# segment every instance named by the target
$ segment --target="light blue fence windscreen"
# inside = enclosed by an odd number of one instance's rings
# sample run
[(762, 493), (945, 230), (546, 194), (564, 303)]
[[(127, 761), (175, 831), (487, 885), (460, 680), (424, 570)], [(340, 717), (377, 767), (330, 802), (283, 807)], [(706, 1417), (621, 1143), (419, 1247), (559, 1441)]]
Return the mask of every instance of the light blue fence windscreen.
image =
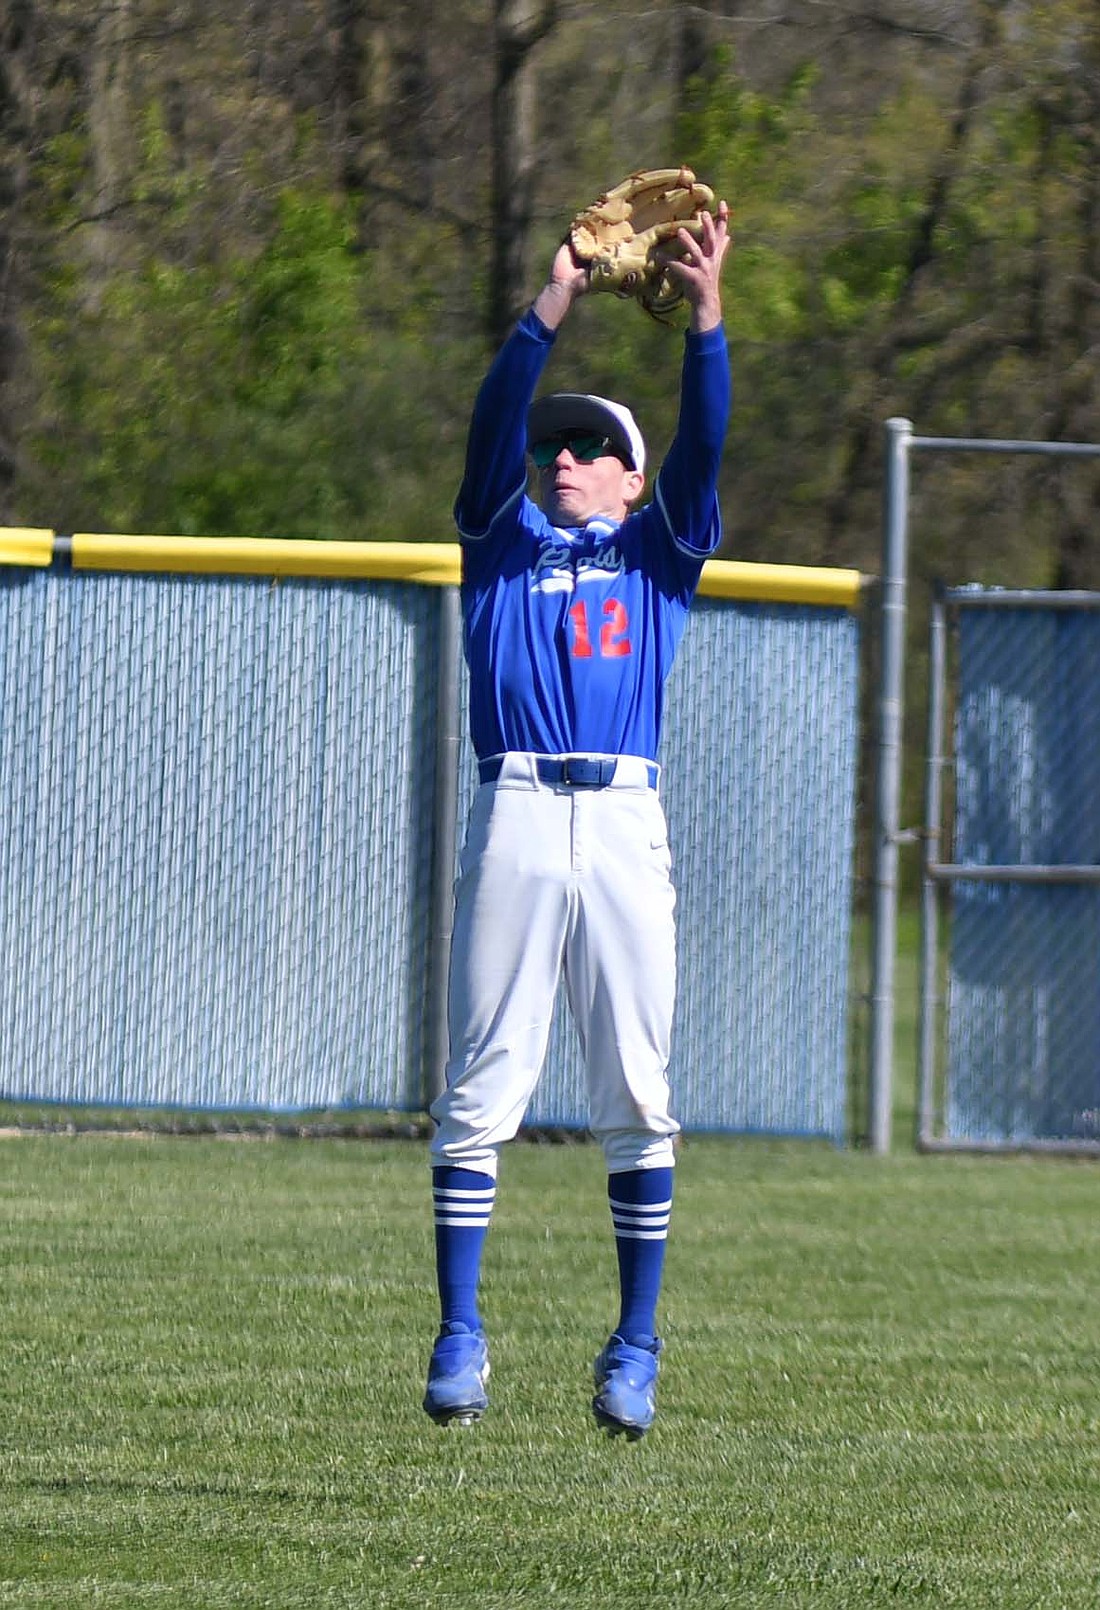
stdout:
[[(948, 988), (946, 1122), (949, 1139), (991, 1143), (1096, 1139), (1100, 1134), (1100, 887), (1093, 883), (957, 882), (953, 886)], [(954, 862), (977, 866), (1100, 866), (1100, 615), (1097, 611), (1044, 608), (968, 608), (959, 601), (959, 682), (955, 724), (956, 794)]]
[[(406, 583), (87, 574), (46, 570), (0, 574), (0, 785), (10, 813), (0, 847), (0, 1096), (73, 1103), (280, 1111), (315, 1109), (423, 1110), (435, 755), (438, 712), (440, 590)], [(679, 999), (671, 1072), (677, 1113), (686, 1128), (845, 1137), (847, 1005), (857, 742), (859, 622), (847, 609), (698, 600), (668, 689), (663, 784), (678, 889)], [(529, 1121), (573, 1129), (585, 1125), (583, 1081), (571, 1027), (561, 1011)], [(459, 799), (463, 816), (475, 782), (472, 755), (463, 747)]]

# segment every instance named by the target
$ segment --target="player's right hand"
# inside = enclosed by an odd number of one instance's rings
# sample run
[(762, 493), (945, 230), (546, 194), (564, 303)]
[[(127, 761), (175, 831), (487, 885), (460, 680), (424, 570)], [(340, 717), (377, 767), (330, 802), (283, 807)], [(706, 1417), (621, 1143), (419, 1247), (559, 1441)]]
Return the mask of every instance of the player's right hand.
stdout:
[(550, 283), (561, 286), (573, 297), (583, 294), (589, 289), (588, 267), (577, 259), (569, 242), (565, 240), (557, 250), (550, 269)]
[(578, 262), (569, 243), (565, 241), (556, 251), (547, 281), (533, 303), (534, 311), (549, 328), (555, 330), (560, 326), (576, 299), (588, 290), (588, 269)]

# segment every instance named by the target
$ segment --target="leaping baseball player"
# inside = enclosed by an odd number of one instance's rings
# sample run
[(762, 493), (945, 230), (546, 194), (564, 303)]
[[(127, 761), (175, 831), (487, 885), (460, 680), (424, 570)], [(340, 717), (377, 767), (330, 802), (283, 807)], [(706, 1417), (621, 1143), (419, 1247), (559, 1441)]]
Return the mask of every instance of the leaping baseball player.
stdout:
[[(449, 1003), (450, 1054), (431, 1147), (440, 1329), (430, 1358), (424, 1408), (436, 1423), (471, 1423), (486, 1411), (489, 1358), (478, 1298), (482, 1253), (495, 1197), (500, 1149), (517, 1134), (542, 1069), (559, 979), (563, 977), (586, 1066), (591, 1131), (603, 1149), (618, 1267), (620, 1307), (613, 1331), (595, 1362), (594, 1417), (601, 1428), (636, 1440), (652, 1426), (661, 1346), (657, 1311), (673, 1197), (674, 1146), (667, 1073), (675, 990), (674, 893), (666, 824), (658, 790), (663, 691), (705, 560), (722, 536), (716, 486), (731, 403), (719, 279), (729, 243), (727, 203), (702, 214), (697, 240), (683, 230), (672, 272), (688, 304), (677, 429), (644, 507), (646, 448), (633, 414), (621, 403), (586, 394), (559, 393), (532, 399), (562, 323), (591, 282), (568, 241), (557, 250), (546, 283), (506, 340), (480, 387), (471, 418), (464, 478), (454, 507), (462, 551), (464, 643), (470, 676), (470, 724), (480, 775), (456, 883)], [(537, 502), (527, 494), (529, 453), (537, 482)]]

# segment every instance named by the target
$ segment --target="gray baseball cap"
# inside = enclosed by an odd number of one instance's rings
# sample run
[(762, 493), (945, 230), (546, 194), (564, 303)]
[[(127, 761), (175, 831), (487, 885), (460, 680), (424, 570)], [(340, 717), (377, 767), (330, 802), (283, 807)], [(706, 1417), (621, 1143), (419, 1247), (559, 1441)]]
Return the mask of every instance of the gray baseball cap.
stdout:
[(645, 443), (632, 413), (624, 405), (593, 394), (557, 393), (538, 398), (530, 407), (527, 419), (527, 439), (533, 444), (571, 430), (589, 431), (609, 438), (628, 461), (630, 467), (644, 473), (646, 456)]

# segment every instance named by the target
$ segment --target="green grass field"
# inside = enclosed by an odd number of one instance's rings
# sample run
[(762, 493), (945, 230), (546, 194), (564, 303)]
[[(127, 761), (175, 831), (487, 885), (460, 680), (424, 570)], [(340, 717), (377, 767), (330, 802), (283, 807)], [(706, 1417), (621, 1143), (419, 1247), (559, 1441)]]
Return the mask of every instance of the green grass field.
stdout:
[(0, 1139), (4, 1367), (0, 1371), (0, 1606), (321, 1607), (625, 1610), (666, 1604), (841, 1609), (852, 1606), (1100, 1607), (1100, 1284), (1095, 1275), (1100, 1183), (1097, 1164), (1049, 1158), (919, 1157), (913, 1154), (913, 923), (907, 919), (899, 984), (895, 1151), (887, 1158), (811, 1144), (690, 1139), (682, 1151), (663, 1312), (667, 1344), (657, 1427), (640, 1445), (606, 1440), (589, 1421), (590, 1364), (612, 1320), (613, 1255), (599, 1154), (593, 1146), (516, 1146), (507, 1153), (487, 1258), (484, 1306), (493, 1344), (492, 1411), (476, 1429), (439, 1431), (419, 1408), (436, 1315), (424, 1141), (27, 1134)]
[(683, 1149), (663, 1315), (667, 1346), (658, 1425), (639, 1445), (600, 1438), (589, 1419), (590, 1361), (611, 1322), (612, 1253), (599, 1155), (594, 1146), (517, 1146), (508, 1153), (487, 1257), (485, 1307), (493, 1345), (492, 1411), (476, 1429), (439, 1431), (420, 1412), (423, 1372), (435, 1320), (424, 1143), (34, 1136), (2, 1139), (4, 1364), (0, 1376), (0, 1606), (237, 1606), (504, 1607), (954, 1605), (997, 1608), (1100, 1605), (1100, 1284), (1095, 1277), (1100, 1174), (1093, 1165), (1053, 1159), (885, 1158), (791, 1143), (691, 1140)]

